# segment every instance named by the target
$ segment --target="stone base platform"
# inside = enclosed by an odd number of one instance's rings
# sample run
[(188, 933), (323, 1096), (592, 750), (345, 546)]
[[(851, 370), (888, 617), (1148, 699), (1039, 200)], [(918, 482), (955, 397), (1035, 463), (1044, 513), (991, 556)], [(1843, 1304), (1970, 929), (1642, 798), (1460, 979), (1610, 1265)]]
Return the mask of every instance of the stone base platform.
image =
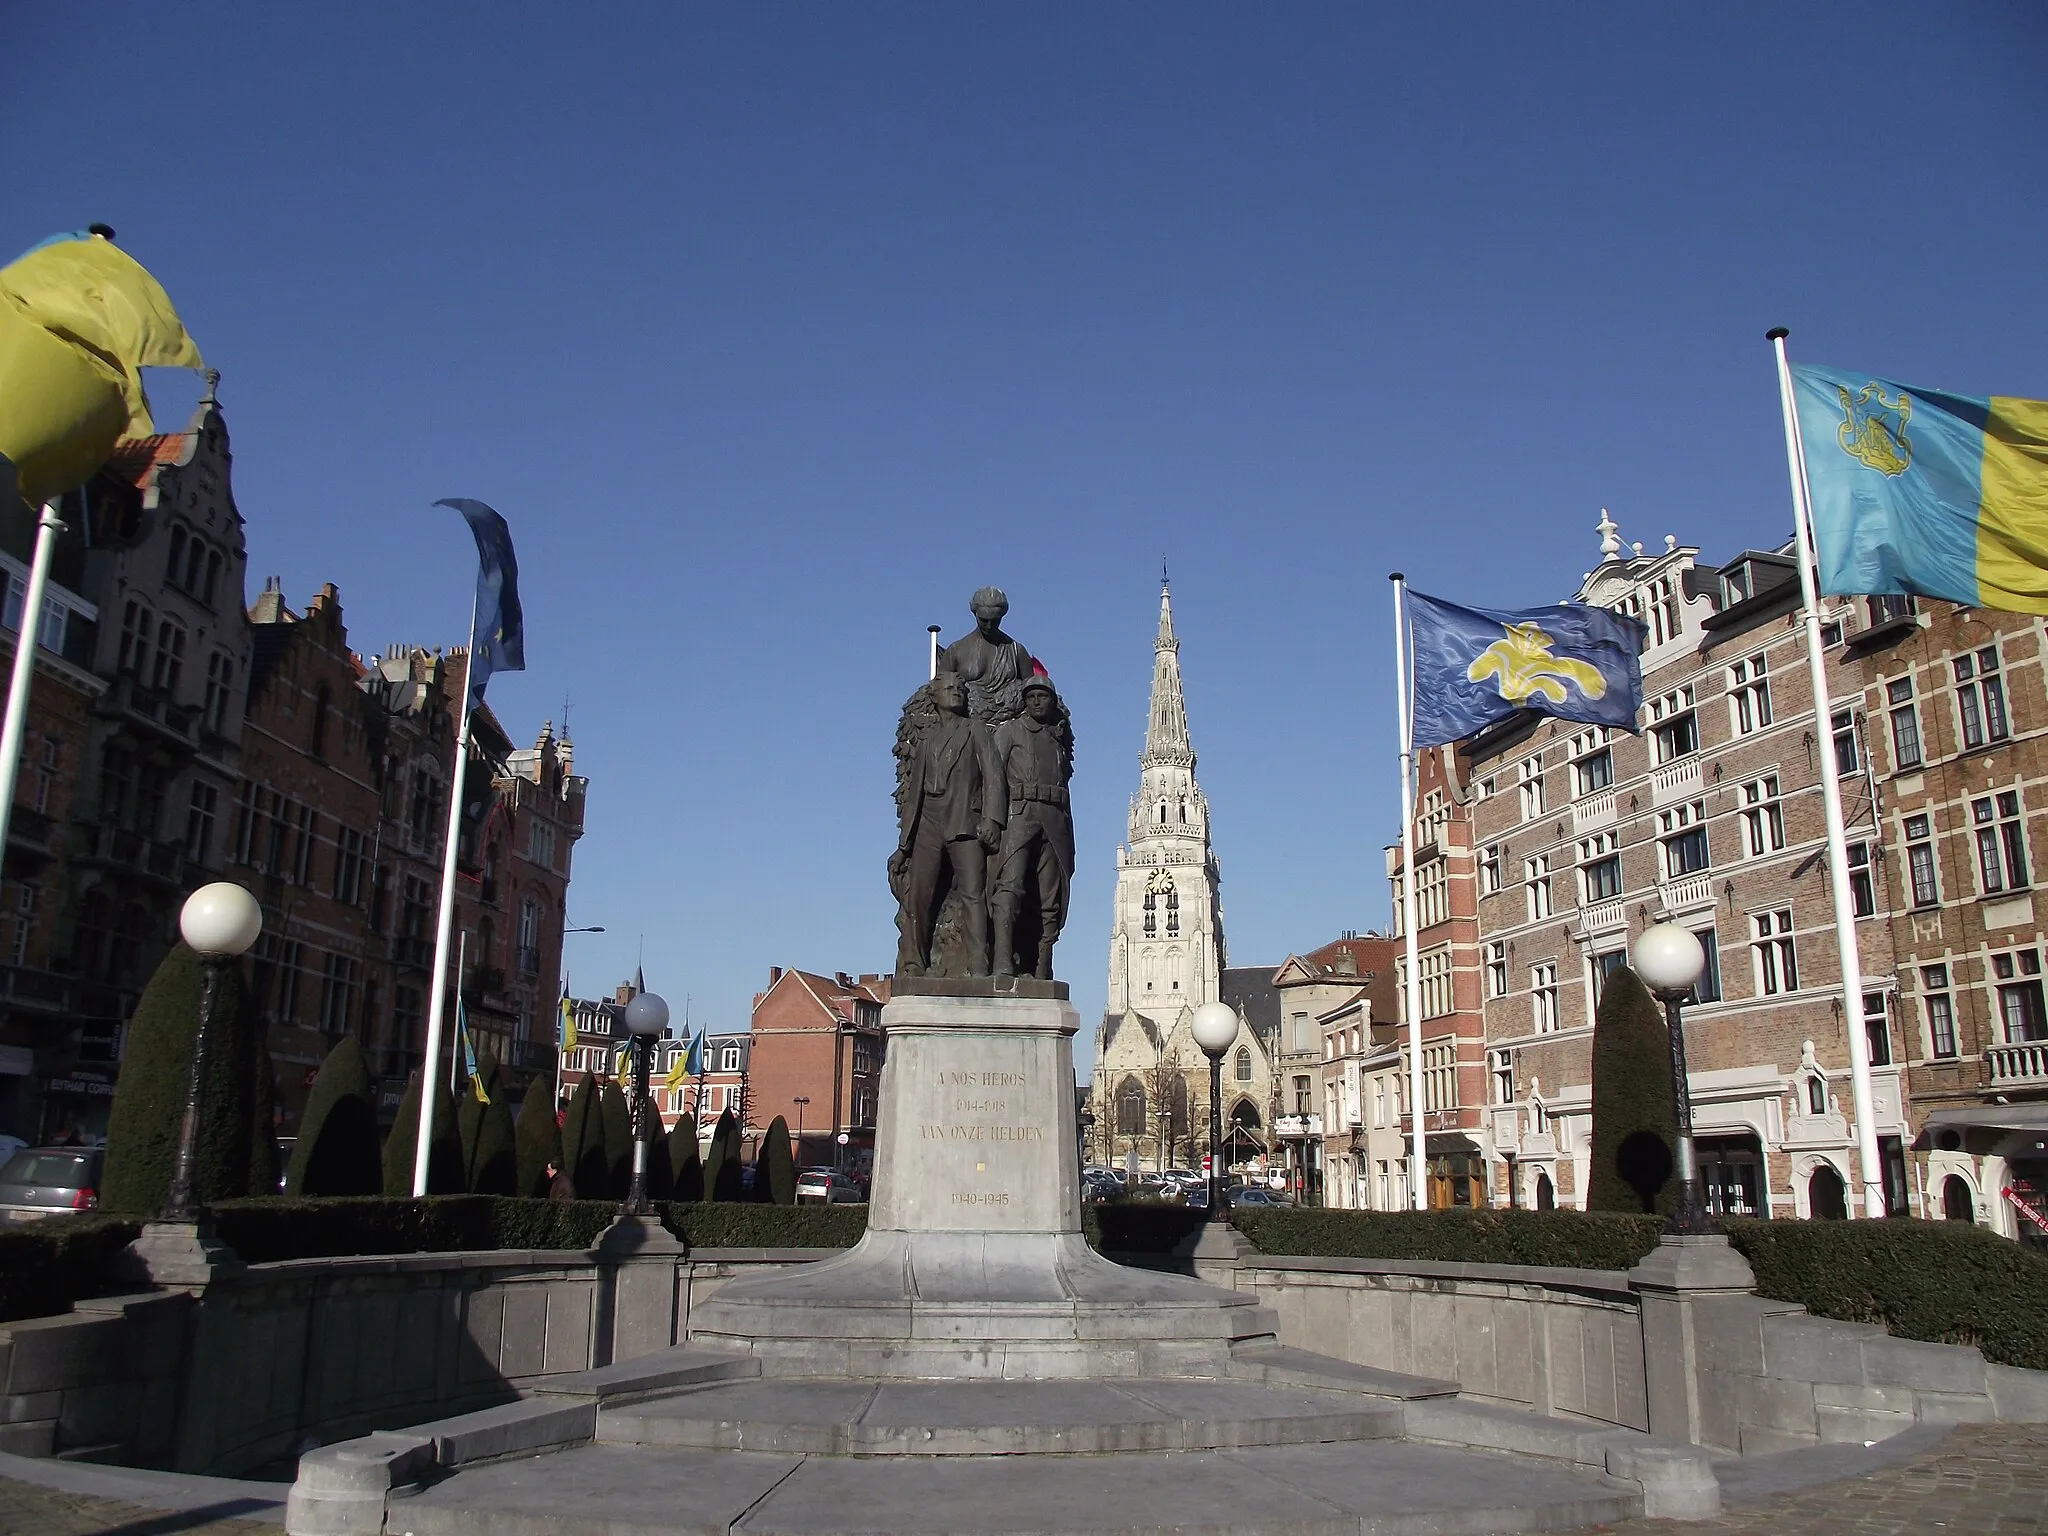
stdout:
[(595, 1431), (599, 1443), (867, 1457), (1142, 1453), (1365, 1441), (1400, 1436), (1403, 1412), (1397, 1403), (1342, 1390), (1184, 1380), (1105, 1382), (992, 1382), (752, 1381), (702, 1387), (656, 1401), (600, 1410)]
[(754, 1536), (1051, 1536), (1055, 1533), (1154, 1536), (1458, 1536), (1463, 1533), (1572, 1531), (1642, 1513), (1644, 1499), (1634, 1487), (1602, 1475), (1527, 1459), (1382, 1440), (1360, 1443), (1107, 1456), (972, 1456), (856, 1459), (745, 1452), (601, 1445), (469, 1469), (412, 1497), (392, 1500), (384, 1530), (391, 1536), (722, 1536), (735, 1531)]
[(1111, 1264), (1073, 1233), (908, 1233), (872, 1230), (846, 1255), (757, 1280), (734, 1280), (692, 1309), (691, 1340), (709, 1347), (752, 1352), (769, 1375), (925, 1379), (1127, 1378), (1144, 1375), (1228, 1375), (1233, 1349), (1274, 1339), (1275, 1315), (1251, 1296), (1177, 1276)]

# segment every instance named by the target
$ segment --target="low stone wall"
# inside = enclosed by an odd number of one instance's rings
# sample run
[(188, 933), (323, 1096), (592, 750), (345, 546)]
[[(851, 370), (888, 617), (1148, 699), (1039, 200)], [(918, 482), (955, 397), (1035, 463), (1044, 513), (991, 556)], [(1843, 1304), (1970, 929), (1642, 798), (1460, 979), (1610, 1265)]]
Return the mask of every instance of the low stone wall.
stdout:
[(1197, 1263), (1199, 1277), (1253, 1292), (1280, 1316), (1282, 1342), (1364, 1365), (1460, 1382), (1463, 1396), (1631, 1429), (1748, 1455), (1823, 1443), (1880, 1440), (1923, 1422), (2048, 1422), (2048, 1373), (1987, 1364), (1977, 1349), (1891, 1338), (1882, 1328), (1811, 1317), (1801, 1307), (1744, 1293), (1675, 1291), (1657, 1284), (1648, 1267), (1627, 1273), (1466, 1264), (1275, 1257), (1244, 1252), (1235, 1263)]
[(238, 1475), (313, 1445), (507, 1402), (549, 1381), (666, 1346), (683, 1337), (691, 1304), (737, 1272), (822, 1258), (810, 1250), (703, 1250), (685, 1259), (670, 1255), (608, 1261), (581, 1252), (529, 1251), (312, 1259), (254, 1265), (197, 1293), (179, 1290), (86, 1300), (70, 1314), (0, 1325), (0, 1450), (35, 1456), (59, 1455), (217, 1475)]

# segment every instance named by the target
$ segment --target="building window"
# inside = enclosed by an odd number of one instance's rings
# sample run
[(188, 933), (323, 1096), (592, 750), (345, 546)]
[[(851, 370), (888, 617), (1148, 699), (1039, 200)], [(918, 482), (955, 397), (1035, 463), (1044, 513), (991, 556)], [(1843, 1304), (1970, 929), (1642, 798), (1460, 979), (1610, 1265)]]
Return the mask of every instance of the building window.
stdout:
[(1782, 850), (1786, 844), (1778, 775), (1772, 774), (1742, 785), (1742, 817), (1747, 855), (1755, 857)]
[(2019, 793), (2015, 789), (1972, 801), (1972, 812), (1982, 890), (1987, 895), (2010, 889), (2021, 889), (2029, 883)]
[(1550, 855), (1545, 854), (1525, 859), (1525, 877), (1529, 920), (1536, 921), (1549, 917), (1553, 911), (1549, 870)]
[(1930, 819), (1926, 813), (1905, 818), (1903, 829), (1907, 842), (1908, 877), (1911, 889), (1911, 903), (1916, 909), (1938, 905), (1939, 895)]
[(1556, 962), (1545, 962), (1531, 966), (1531, 1016), (1532, 1032), (1538, 1034), (1555, 1032), (1558, 1026), (1557, 990), (1558, 986), (1558, 968)]
[(232, 688), (234, 663), (219, 652), (211, 652), (207, 659), (207, 672), (202, 707), (203, 723), (217, 735), (224, 732)]
[(1698, 752), (1700, 745), (1693, 687), (1688, 685), (1652, 701), (1650, 706), (1656, 762), (1662, 765)]
[(1773, 721), (1766, 655), (1760, 653), (1753, 657), (1737, 661), (1731, 666), (1729, 693), (1732, 726), (1736, 735), (1745, 736), (1770, 725)]
[(1179, 905), (1177, 888), (1169, 884), (1166, 894), (1166, 932), (1168, 936), (1177, 936), (1180, 931)]
[(1613, 950), (1594, 954), (1590, 961), (1593, 984), (1593, 1000), (1596, 1008), (1607, 980), (1627, 963), (1627, 952), (1623, 950)]
[(729, 1044), (722, 1048), (720, 1070), (729, 1073), (739, 1072), (741, 1066), (741, 1050), (737, 1044)]
[(1894, 769), (1900, 771), (1920, 766), (1922, 759), (1921, 741), (1916, 709), (1913, 700), (1913, 687), (1910, 677), (1888, 681), (1886, 688), (1893, 748)]
[(1992, 967), (2006, 1043), (2013, 1044), (2048, 1039), (2048, 1010), (2044, 1010), (2039, 950), (2028, 949), (1993, 955)]
[(1419, 981), (1422, 1015), (1425, 1019), (1446, 1015), (1453, 1011), (1452, 955), (1447, 947), (1424, 953), (1420, 958)]
[(1848, 844), (1846, 852), (1849, 869), (1849, 884), (1854, 915), (1858, 917), (1872, 917), (1876, 911), (1875, 887), (1872, 863), (1872, 845), (1866, 841)]
[(1660, 836), (1660, 855), (1665, 879), (1675, 880), (1708, 868), (1710, 862), (1703, 801), (1695, 801), (1659, 812)]
[(1615, 898), (1622, 894), (1621, 864), (1618, 849), (1618, 833), (1600, 833), (1580, 841), (1579, 848), (1583, 892), (1582, 900), (1589, 903)]
[(285, 877), (293, 883), (303, 886), (312, 884), (313, 854), (318, 837), (319, 817), (317, 811), (309, 805), (297, 806), (296, 834), (289, 871)]
[(150, 655), (150, 638), (154, 625), (154, 613), (140, 602), (131, 599), (125, 603), (117, 663), (118, 672), (142, 679), (148, 675)]
[(1504, 850), (1500, 843), (1486, 845), (1481, 851), (1478, 866), (1480, 895), (1497, 894), (1501, 888)]
[(17, 968), (27, 964), (29, 938), (32, 933), (41, 887), (33, 882), (25, 882), (19, 885), (14, 911), (11, 940), (11, 963)]
[(1692, 1003), (1701, 1004), (1720, 1001), (1723, 995), (1718, 952), (1718, 935), (1714, 928), (1694, 931), (1703, 951), (1704, 967), (1687, 1000)]
[(1921, 967), (1923, 1003), (1927, 1026), (1930, 1055), (1935, 1058), (1955, 1058), (1958, 1054), (1956, 1030), (1948, 968), (1945, 964)]
[(1416, 878), (1416, 898), (1419, 929), (1426, 929), (1448, 921), (1448, 871), (1446, 861), (1440, 858), (1433, 858), (1419, 865)]
[(1612, 750), (1605, 747), (1574, 763), (1575, 785), (1580, 796), (1589, 795), (1612, 786), (1614, 780)]
[(1544, 794), (1542, 774), (1542, 756), (1538, 754), (1522, 762), (1519, 767), (1521, 818), (1526, 822), (1541, 816), (1544, 811)]
[(158, 692), (174, 696), (179, 686), (186, 643), (186, 636), (183, 627), (167, 619), (159, 622), (157, 637), (157, 650), (153, 661), (152, 686)]
[(1307, 1076), (1295, 1076), (1293, 1080), (1294, 1096), (1294, 1115), (1305, 1117), (1312, 1112), (1312, 1079)]
[(1458, 1105), (1455, 1043), (1425, 1047), (1423, 1054), (1424, 1108), (1426, 1112), (1442, 1112), (1456, 1109)]
[(1828, 1111), (1828, 1100), (1826, 1079), (1817, 1070), (1805, 1078), (1805, 1090), (1808, 1113), (1815, 1116), (1825, 1115)]
[(1886, 993), (1880, 991), (1866, 991), (1863, 995), (1864, 1025), (1869, 1063), (1873, 1066), (1890, 1066), (1892, 1061)]
[(202, 865), (208, 861), (218, 805), (218, 795), (216, 787), (200, 781), (192, 785), (185, 836), (185, 855), (189, 860)]
[(331, 953), (327, 958), (320, 1005), (320, 1026), (328, 1034), (339, 1034), (348, 1029), (356, 987), (356, 963), (352, 958)]
[(1954, 659), (1953, 665), (1960, 722), (1960, 738), (1965, 749), (1975, 748), (2007, 739), (2009, 729), (1999, 654), (1995, 645)]
[(1142, 907), (1143, 919), (1142, 924), (1143, 934), (1147, 937), (1155, 937), (1157, 933), (1156, 894), (1149, 890), (1143, 894)]
[(1860, 765), (1860, 754), (1853, 709), (1835, 710), (1831, 716), (1831, 725), (1837, 762), (1838, 773), (1843, 777), (1858, 772)]
[(531, 861), (547, 869), (554, 869), (556, 840), (554, 827), (536, 817), (529, 822), (529, 843), (528, 854)]
[(1492, 1103), (1499, 1105), (1511, 1103), (1514, 1095), (1514, 1080), (1511, 1054), (1503, 1049), (1489, 1052)]
[(1910, 595), (1894, 595), (1870, 596), (1865, 600), (1869, 619), (1869, 627), (1875, 628), (1899, 619), (1910, 617), (1917, 612), (1914, 600)]
[(1240, 1083), (1252, 1082), (1253, 1074), (1252, 1055), (1248, 1048), (1242, 1046), (1235, 1052), (1234, 1063), (1235, 1080)]
[(364, 834), (352, 828), (342, 827), (337, 829), (336, 854), (331, 892), (337, 901), (352, 907), (361, 904), (364, 871), (366, 867), (369, 841)]
[(1489, 996), (1495, 998), (1505, 996), (1508, 990), (1508, 965), (1505, 941), (1492, 941), (1487, 946), (1486, 970)]
[(1795, 991), (1798, 986), (1791, 909), (1756, 914), (1753, 919), (1755, 940), (1753, 947), (1758, 995), (1769, 996)]

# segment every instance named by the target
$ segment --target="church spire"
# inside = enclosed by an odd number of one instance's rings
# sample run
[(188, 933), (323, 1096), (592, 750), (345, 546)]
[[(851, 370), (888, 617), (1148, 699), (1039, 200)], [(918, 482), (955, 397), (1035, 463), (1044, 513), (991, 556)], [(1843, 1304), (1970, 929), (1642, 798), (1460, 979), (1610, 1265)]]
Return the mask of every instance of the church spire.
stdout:
[(1173, 629), (1169, 587), (1163, 579), (1158, 629), (1155, 641), (1155, 662), (1144, 754), (1146, 762), (1181, 761), (1193, 764), (1178, 658), (1178, 641)]

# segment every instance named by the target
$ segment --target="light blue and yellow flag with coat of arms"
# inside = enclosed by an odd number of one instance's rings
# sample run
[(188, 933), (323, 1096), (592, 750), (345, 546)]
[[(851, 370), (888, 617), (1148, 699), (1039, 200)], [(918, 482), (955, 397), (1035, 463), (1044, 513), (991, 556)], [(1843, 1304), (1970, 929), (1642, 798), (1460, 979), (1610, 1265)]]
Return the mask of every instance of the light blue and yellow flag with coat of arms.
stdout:
[(1523, 710), (1635, 732), (1642, 702), (1639, 657), (1648, 633), (1641, 620), (1578, 602), (1518, 610), (1484, 610), (1456, 605), (1409, 590), (1414, 745), (1427, 746), (1460, 740)]
[(1791, 373), (1809, 492), (1820, 591), (1833, 595), (1910, 594), (2001, 610), (2048, 614), (2048, 402), (2002, 397), (1965, 397), (1826, 367), (1792, 366)]

